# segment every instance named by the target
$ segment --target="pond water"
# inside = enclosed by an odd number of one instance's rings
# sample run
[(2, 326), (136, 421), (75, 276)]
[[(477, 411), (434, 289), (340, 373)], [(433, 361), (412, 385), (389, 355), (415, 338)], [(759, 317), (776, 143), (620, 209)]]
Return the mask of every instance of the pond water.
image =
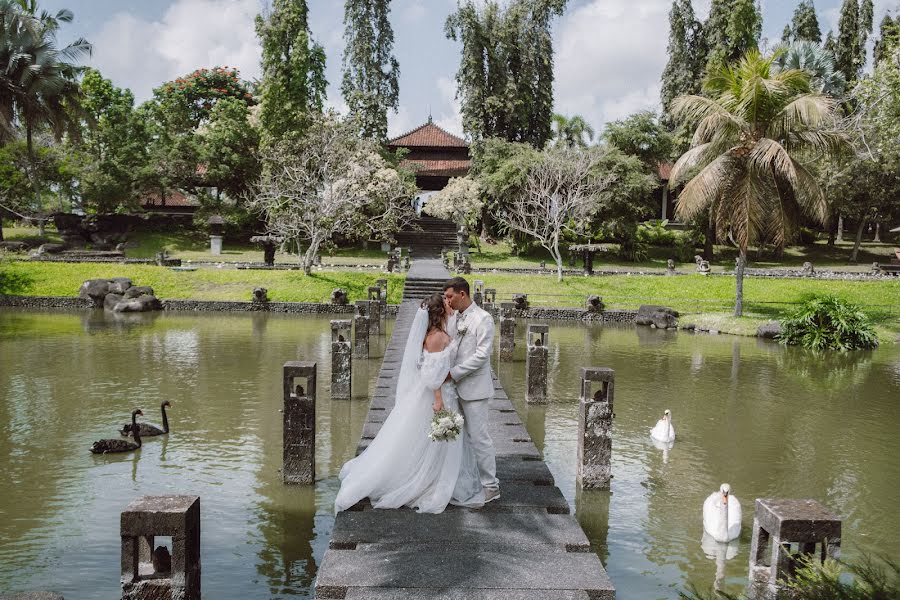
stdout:
[[(330, 335), (327, 317), (181, 314), (114, 316), (96, 312), (77, 313), (4, 310), (0, 312), (0, 536), (0, 593), (51, 588), (73, 599), (111, 598), (119, 592), (119, 512), (135, 497), (146, 494), (187, 493), (201, 495), (203, 591), (212, 598), (310, 598), (316, 570), (329, 541), (338, 469), (355, 452), (387, 334), (372, 346), (372, 359), (355, 361), (353, 401), (329, 401)], [(900, 346), (823, 359), (753, 339), (552, 323), (550, 351), (550, 406), (540, 407), (524, 404), (524, 344), (520, 340), (515, 363), (499, 365), (501, 379), (613, 580), (620, 599), (675, 598), (688, 581), (738, 591), (745, 582), (754, 497), (816, 497), (844, 518), (844, 557), (852, 559), (864, 552), (900, 556), (900, 524), (892, 514), (900, 469), (895, 457), (900, 449)], [(611, 492), (578, 493), (574, 481), (579, 367), (606, 366), (616, 369), (613, 481)], [(281, 484), (281, 366), (286, 360), (317, 360), (320, 380), (317, 408), (317, 483), (313, 488)], [(709, 557), (700, 544), (702, 500), (726, 480), (744, 505), (744, 532), (729, 559)], [(114, 436), (135, 406), (144, 409), (147, 422), (160, 423), (159, 403), (170, 400), (171, 436), (147, 440), (139, 453), (100, 457), (87, 451), (92, 440)], [(667, 452), (652, 445), (648, 433), (665, 408), (672, 410), (678, 438)]]

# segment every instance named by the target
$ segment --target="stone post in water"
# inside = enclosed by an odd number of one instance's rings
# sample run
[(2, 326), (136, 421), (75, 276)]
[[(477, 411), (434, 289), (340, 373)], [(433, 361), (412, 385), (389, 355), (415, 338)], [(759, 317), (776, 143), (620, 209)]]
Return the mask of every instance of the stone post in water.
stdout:
[(377, 286), (370, 286), (368, 289), (368, 296), (370, 312), (369, 313), (369, 330), (370, 334), (381, 335), (381, 288)]
[(486, 288), (484, 291), (483, 303), (482, 308), (487, 312), (493, 316), (493, 312), (495, 307), (496, 301), (496, 289), (492, 288)]
[(526, 402), (531, 403), (548, 403), (547, 390), (548, 360), (548, 341), (549, 327), (545, 324), (528, 324), (526, 336), (527, 342), (526, 365)]
[(474, 280), (474, 289), (472, 297), (473, 301), (481, 308), (483, 304), (484, 292), (484, 282), (481, 280)]
[(316, 362), (292, 361), (284, 363), (283, 372), (284, 403), (283, 414), (283, 482), (289, 484), (313, 484), (315, 480), (315, 414), (316, 392)]
[[(200, 498), (196, 496), (144, 496), (131, 502), (120, 515), (121, 557), (121, 587), (123, 600), (144, 600), (156, 598), (175, 598), (183, 600), (201, 600), (200, 521)], [(172, 537), (172, 553), (164, 546), (154, 548), (156, 536)]]
[[(614, 371), (608, 368), (592, 367), (580, 369), (582, 382), (579, 409), (577, 479), (579, 485), (584, 489), (609, 489), (611, 476), (611, 429), (613, 416), (614, 380)], [(593, 382), (598, 383), (598, 389), (592, 392)]]
[(331, 345), (332, 359), (331, 382), (331, 398), (350, 400), (351, 396), (352, 384), (352, 351), (350, 342), (352, 322), (348, 320), (330, 320), (331, 330)]
[(368, 358), (369, 354), (370, 307), (370, 301), (366, 300), (355, 302), (356, 313), (354, 317), (354, 335), (353, 356), (359, 358)]
[[(749, 564), (749, 597), (757, 599), (775, 598), (782, 583), (794, 576), (796, 568), (801, 564), (801, 559), (812, 560), (818, 557), (822, 562), (827, 558), (840, 558), (841, 532), (842, 524), (840, 519), (816, 500), (790, 499), (756, 499)], [(791, 551), (796, 543), (796, 552)]]
[(380, 294), (379, 299), (381, 307), (381, 317), (382, 321), (384, 320), (386, 311), (385, 310), (387, 302), (388, 284), (388, 280), (384, 278), (376, 279), (376, 284), (380, 289)]
[(516, 321), (513, 315), (514, 307), (514, 303), (500, 303), (500, 333), (499, 356), (500, 361), (511, 362), (513, 359), (513, 352), (515, 344), (514, 340), (515, 336)]

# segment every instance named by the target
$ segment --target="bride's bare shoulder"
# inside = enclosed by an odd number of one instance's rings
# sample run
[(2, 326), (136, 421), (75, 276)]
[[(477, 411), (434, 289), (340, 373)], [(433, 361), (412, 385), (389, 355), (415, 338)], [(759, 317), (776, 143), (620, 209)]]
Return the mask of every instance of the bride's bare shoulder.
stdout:
[(451, 340), (450, 336), (446, 332), (439, 330), (433, 330), (425, 337), (424, 348), (427, 352), (435, 353), (443, 351), (449, 344)]

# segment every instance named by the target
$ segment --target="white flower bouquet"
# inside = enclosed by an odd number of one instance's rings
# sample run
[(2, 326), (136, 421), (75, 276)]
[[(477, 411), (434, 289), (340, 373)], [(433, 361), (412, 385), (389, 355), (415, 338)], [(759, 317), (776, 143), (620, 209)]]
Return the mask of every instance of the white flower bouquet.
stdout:
[(464, 423), (464, 419), (461, 414), (446, 410), (436, 412), (430, 424), (429, 438), (433, 441), (441, 441), (445, 442), (455, 440), (462, 430)]

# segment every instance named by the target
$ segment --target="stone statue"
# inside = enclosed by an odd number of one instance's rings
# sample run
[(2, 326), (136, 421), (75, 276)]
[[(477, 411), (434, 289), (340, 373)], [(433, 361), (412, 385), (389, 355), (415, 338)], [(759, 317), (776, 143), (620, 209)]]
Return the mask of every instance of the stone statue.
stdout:
[(331, 303), (335, 305), (346, 305), (348, 302), (347, 292), (341, 288), (337, 288), (332, 291), (331, 297)]

